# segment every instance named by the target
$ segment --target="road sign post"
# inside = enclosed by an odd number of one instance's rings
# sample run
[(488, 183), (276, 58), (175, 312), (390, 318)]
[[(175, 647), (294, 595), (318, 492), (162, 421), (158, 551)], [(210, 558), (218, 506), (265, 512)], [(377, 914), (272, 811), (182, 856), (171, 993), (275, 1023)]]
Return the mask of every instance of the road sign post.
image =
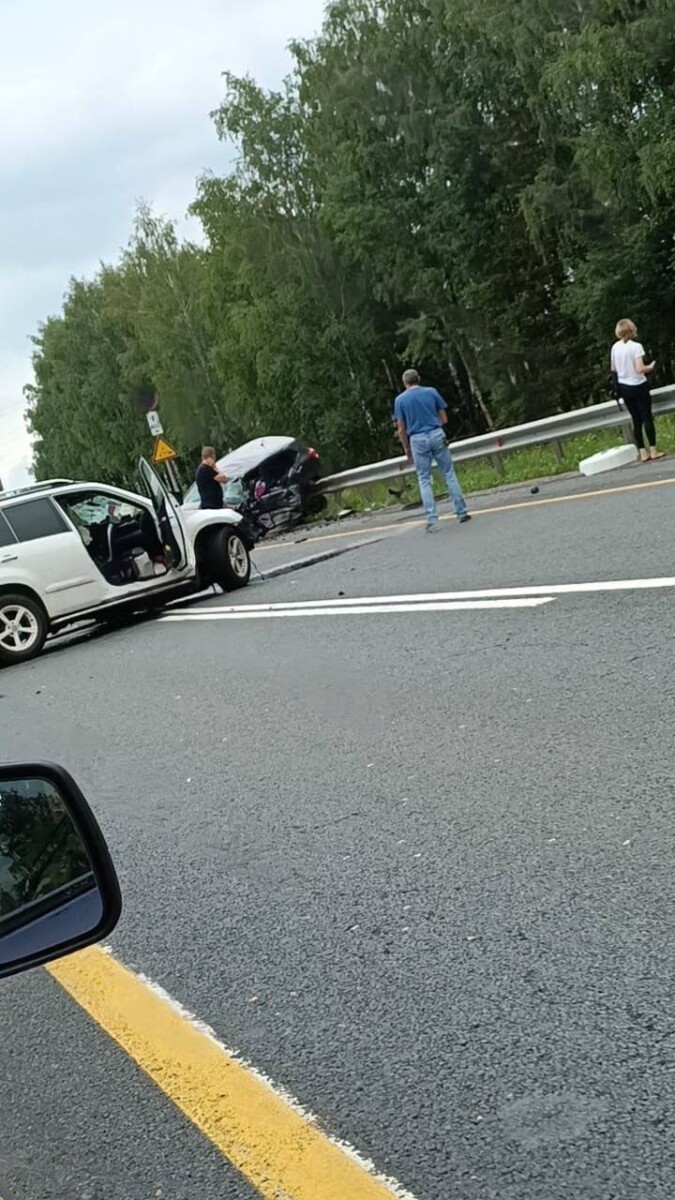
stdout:
[(173, 446), (160, 434), (155, 439), (152, 460), (154, 464), (164, 464), (166, 471), (171, 491), (178, 497), (181, 493), (180, 483), (174, 463), (177, 453)]
[(179, 499), (181, 495), (181, 489), (179, 477), (173, 461), (178, 457), (177, 452), (164, 436), (164, 429), (158, 412), (159, 396), (157, 392), (148, 390), (139, 394), (137, 398), (138, 403), (145, 415), (149, 430), (154, 440), (152, 459), (153, 464), (164, 464), (170, 489)]

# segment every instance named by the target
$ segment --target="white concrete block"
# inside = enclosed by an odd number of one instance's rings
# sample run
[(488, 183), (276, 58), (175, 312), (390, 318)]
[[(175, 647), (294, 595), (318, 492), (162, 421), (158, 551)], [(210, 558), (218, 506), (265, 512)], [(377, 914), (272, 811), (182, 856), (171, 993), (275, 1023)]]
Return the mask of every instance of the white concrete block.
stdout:
[(602, 472), (619, 468), (635, 461), (637, 457), (637, 451), (635, 446), (626, 444), (597, 453), (583, 460), (579, 464), (580, 473), (585, 476), (591, 476)]

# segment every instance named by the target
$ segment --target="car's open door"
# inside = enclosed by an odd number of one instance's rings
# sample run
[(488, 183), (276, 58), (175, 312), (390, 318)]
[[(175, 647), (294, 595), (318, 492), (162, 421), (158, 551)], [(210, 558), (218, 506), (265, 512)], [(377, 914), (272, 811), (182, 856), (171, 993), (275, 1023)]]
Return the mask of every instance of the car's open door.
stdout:
[(140, 458), (139, 463), (139, 474), (145, 489), (154, 507), (161, 536), (167, 566), (172, 569), (184, 569), (191, 565), (193, 557), (190, 551), (183, 524), (178, 511), (170, 494), (157, 473), (145, 458)]

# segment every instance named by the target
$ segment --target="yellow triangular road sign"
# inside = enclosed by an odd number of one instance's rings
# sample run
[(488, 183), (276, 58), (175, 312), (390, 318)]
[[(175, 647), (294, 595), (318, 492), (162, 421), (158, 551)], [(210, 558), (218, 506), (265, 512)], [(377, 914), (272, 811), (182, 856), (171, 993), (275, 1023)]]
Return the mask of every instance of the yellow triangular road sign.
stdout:
[(175, 459), (178, 456), (176, 450), (168, 443), (164, 437), (158, 436), (155, 440), (153, 451), (152, 460), (155, 463), (161, 463)]

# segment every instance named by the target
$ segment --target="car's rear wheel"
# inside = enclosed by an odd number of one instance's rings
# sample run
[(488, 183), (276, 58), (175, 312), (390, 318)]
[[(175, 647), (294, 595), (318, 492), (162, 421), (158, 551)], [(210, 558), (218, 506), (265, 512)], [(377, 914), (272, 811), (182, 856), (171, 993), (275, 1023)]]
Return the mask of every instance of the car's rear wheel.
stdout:
[(48, 623), (46, 615), (39, 603), (28, 596), (8, 593), (0, 596), (0, 665), (9, 665), (30, 659), (40, 653), (48, 634)]
[(226, 591), (234, 590), (246, 586), (249, 582), (251, 566), (248, 549), (238, 532), (231, 528), (223, 527), (214, 531), (209, 541), (206, 561), (209, 577)]

